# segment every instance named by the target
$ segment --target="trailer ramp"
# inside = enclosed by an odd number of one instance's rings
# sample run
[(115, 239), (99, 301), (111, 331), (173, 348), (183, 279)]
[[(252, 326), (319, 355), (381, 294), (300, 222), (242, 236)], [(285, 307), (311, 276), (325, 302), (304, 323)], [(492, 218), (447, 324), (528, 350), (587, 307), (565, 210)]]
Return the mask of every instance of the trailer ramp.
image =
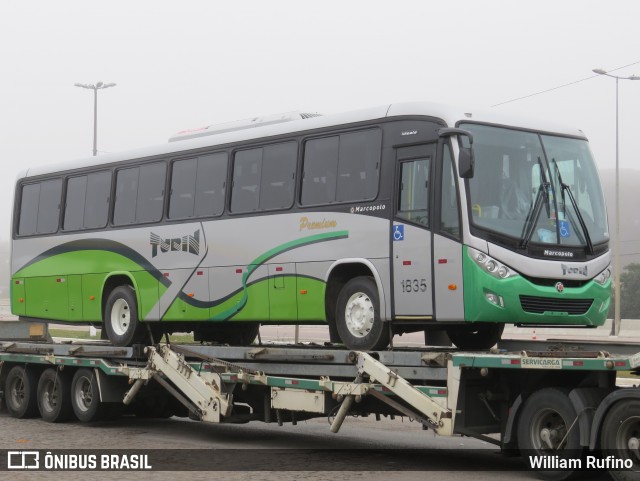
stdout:
[[(393, 370), (389, 368), (369, 354), (364, 352), (353, 352), (352, 356), (356, 361), (358, 369), (358, 375), (353, 383), (355, 387), (362, 385), (362, 391), (373, 396), (404, 414), (420, 422), (426, 427), (433, 429), (437, 433), (443, 435), (453, 435), (452, 412), (438, 403), (427, 394), (419, 390)], [(331, 426), (331, 431), (337, 433), (356, 398), (352, 393), (345, 397), (339, 410)], [(374, 384), (378, 384), (393, 392), (401, 402), (391, 399), (372, 388)], [(368, 376), (368, 382), (362, 382)]]
[(196, 371), (185, 359), (183, 355), (172, 350), (170, 345), (163, 345), (156, 347), (150, 346), (145, 349), (148, 359), (147, 365), (142, 368), (128, 368), (129, 379), (134, 381), (133, 385), (124, 398), (124, 404), (130, 404), (143, 385), (153, 378), (166, 388), (199, 419), (206, 422), (220, 423), (223, 417), (229, 416), (233, 405), (231, 392), (227, 392), (219, 373), (211, 371)]

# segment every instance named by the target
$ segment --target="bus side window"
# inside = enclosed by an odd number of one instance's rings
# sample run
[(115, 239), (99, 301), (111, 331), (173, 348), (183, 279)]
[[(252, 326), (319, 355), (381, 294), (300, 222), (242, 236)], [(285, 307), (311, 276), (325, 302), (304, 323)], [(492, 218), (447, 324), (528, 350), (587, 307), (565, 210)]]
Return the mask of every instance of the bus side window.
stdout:
[(18, 229), (18, 235), (31, 235), (36, 233), (37, 226), (38, 208), (40, 193), (40, 183), (22, 185), (20, 212), (20, 217)]
[(166, 170), (164, 162), (148, 164), (137, 167), (119, 170), (117, 174), (116, 193), (113, 221), (114, 225), (121, 225), (159, 221), (162, 216)]
[(337, 202), (350, 201), (372, 200), (377, 196), (379, 172), (381, 136), (381, 130), (375, 129), (340, 135), (339, 158), (336, 197)]
[(265, 146), (263, 150), (262, 169), (262, 174), (260, 190), (260, 209), (265, 210), (287, 208), (293, 204), (294, 182), (297, 159), (297, 142), (288, 142), (286, 143)]
[(109, 199), (111, 188), (112, 173), (108, 171), (89, 174), (87, 182), (87, 190), (85, 203), (83, 227), (88, 228), (102, 228), (106, 226), (108, 220), (109, 204)]
[(204, 156), (198, 158), (196, 182), (195, 206), (194, 213), (196, 217), (221, 215), (224, 210), (228, 159), (227, 154), (223, 152)]
[(261, 164), (262, 164), (262, 148), (239, 151), (235, 154), (233, 168), (233, 182), (231, 194), (231, 213), (253, 212), (257, 210), (259, 205)]
[(175, 161), (172, 166), (171, 183), (171, 187), (169, 203), (169, 219), (175, 219), (193, 217), (194, 211), (196, 182), (198, 162), (197, 158)]
[(335, 201), (336, 185), (336, 179), (338, 160), (339, 136), (330, 137), (310, 140), (305, 143), (301, 200), (301, 205), (311, 205), (331, 203)]
[(114, 225), (123, 225), (135, 223), (135, 217), (137, 198), (137, 189), (138, 185), (139, 167), (122, 169), (117, 172), (115, 202), (113, 220)]

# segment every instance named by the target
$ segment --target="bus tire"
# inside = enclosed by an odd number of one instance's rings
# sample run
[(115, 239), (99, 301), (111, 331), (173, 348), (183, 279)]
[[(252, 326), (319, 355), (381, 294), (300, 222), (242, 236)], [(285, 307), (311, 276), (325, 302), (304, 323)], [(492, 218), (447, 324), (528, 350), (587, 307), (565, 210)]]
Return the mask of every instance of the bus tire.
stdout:
[(14, 366), (9, 372), (5, 381), (4, 400), (8, 411), (11, 416), (18, 419), (36, 417), (38, 413), (37, 395), (38, 377), (37, 372), (28, 367), (18, 366)]
[(116, 288), (110, 293), (107, 299), (104, 316), (104, 327), (107, 333), (108, 338), (114, 346), (122, 347), (126, 347), (142, 340), (144, 335), (143, 327), (138, 318), (137, 303), (134, 288), (127, 285), (123, 285)]
[(338, 296), (336, 306), (336, 328), (343, 343), (350, 349), (367, 351), (385, 349), (388, 345), (390, 340), (388, 326), (380, 318), (379, 297), (377, 287), (372, 277), (360, 276), (349, 280), (342, 288)]
[(75, 414), (78, 419), (83, 422), (88, 422), (100, 420), (104, 417), (106, 406), (100, 399), (99, 388), (95, 371), (93, 369), (81, 368), (76, 371), (73, 378), (71, 386), (71, 403)]
[(489, 324), (475, 324), (468, 326), (452, 326), (446, 329), (447, 334), (454, 345), (463, 350), (487, 350), (494, 346), (501, 338), (505, 325), (500, 323), (491, 323)]
[(609, 474), (617, 481), (638, 481), (640, 477), (640, 460), (638, 444), (640, 440), (640, 399), (627, 399), (619, 401), (611, 407), (602, 424), (601, 437), (601, 448), (603, 452), (603, 458), (613, 454), (614, 459), (631, 460), (633, 464), (632, 470), (609, 470)]
[[(577, 417), (577, 413), (568, 395), (568, 390), (556, 388), (543, 388), (530, 395), (524, 404), (518, 420), (517, 431), (518, 446), (523, 457), (528, 460), (530, 456), (558, 456), (570, 459), (582, 459), (583, 448), (580, 444), (580, 435), (578, 423), (573, 424)], [(577, 472), (570, 470), (536, 470), (536, 474), (543, 479), (555, 481), (567, 480)], [(563, 447), (559, 445), (566, 436)]]
[(37, 396), (38, 409), (43, 420), (53, 423), (63, 422), (69, 420), (73, 415), (73, 411), (70, 399), (70, 376), (66, 372), (52, 368), (48, 368), (42, 372), (38, 381)]

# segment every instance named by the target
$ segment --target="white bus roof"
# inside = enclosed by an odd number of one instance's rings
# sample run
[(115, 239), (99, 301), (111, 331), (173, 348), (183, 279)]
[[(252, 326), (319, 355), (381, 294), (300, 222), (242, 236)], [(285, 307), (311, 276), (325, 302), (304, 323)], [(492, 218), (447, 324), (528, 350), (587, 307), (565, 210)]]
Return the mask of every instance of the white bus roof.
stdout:
[(179, 153), (185, 151), (210, 147), (248, 140), (306, 131), (320, 128), (399, 116), (422, 115), (441, 119), (452, 128), (457, 122), (466, 120), (561, 134), (566, 135), (584, 137), (583, 132), (578, 129), (555, 125), (548, 122), (509, 116), (493, 111), (467, 110), (442, 104), (423, 102), (412, 102), (387, 105), (361, 110), (329, 115), (314, 116), (278, 123), (274, 123), (231, 131), (223, 130), (219, 133), (180, 140), (173, 136), (174, 141), (163, 144), (93, 157), (88, 157), (58, 164), (37, 166), (27, 170), (22, 177), (30, 177), (44, 175), (61, 171), (67, 171), (160, 155)]

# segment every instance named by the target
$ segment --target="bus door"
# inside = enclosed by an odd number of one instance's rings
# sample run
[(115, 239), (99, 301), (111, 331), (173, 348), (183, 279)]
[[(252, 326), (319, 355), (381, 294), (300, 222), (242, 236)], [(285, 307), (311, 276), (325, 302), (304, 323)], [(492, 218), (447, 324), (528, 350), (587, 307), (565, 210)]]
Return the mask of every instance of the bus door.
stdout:
[(397, 203), (395, 216), (391, 228), (391, 237), (393, 262), (394, 296), (394, 309), (396, 318), (431, 318), (433, 311), (431, 242), (430, 201), (431, 178), (437, 143), (396, 148), (397, 172)]
[(436, 205), (434, 209), (433, 248), (434, 284), (433, 288), (435, 303), (435, 317), (437, 321), (459, 321), (464, 320), (463, 275), (463, 268), (462, 263), (463, 249), (461, 241), (461, 230), (459, 193), (457, 187), (457, 177), (453, 162), (449, 145), (443, 141), (443, 148), (442, 161), (435, 170), (438, 181), (434, 182)]

